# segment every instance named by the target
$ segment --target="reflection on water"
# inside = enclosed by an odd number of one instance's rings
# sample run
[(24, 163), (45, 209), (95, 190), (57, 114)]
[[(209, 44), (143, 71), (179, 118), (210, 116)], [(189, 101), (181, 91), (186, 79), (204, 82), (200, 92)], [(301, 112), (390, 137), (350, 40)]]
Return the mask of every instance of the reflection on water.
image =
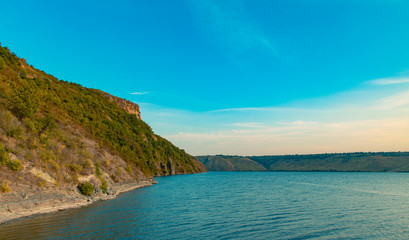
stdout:
[(202, 174), (166, 177), (157, 179), (159, 183), (151, 187), (140, 189), (120, 195), (117, 199), (97, 203), (88, 207), (41, 215), (8, 223), (0, 226), (0, 239), (409, 239), (409, 174), (403, 173), (330, 173), (254, 172), (224, 173), (211, 172)]

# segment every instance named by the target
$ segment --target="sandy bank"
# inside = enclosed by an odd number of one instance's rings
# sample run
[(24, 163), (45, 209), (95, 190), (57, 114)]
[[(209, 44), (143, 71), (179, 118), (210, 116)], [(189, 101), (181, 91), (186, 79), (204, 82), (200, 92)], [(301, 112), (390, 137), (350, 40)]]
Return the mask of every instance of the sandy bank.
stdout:
[(49, 213), (72, 208), (76, 208), (85, 206), (101, 200), (107, 200), (116, 198), (118, 194), (136, 189), (153, 185), (157, 181), (151, 180), (145, 180), (136, 182), (132, 181), (113, 185), (106, 195), (100, 192), (90, 197), (86, 197), (78, 192), (77, 187), (67, 191), (51, 189), (39, 190), (32, 190), (29, 186), (23, 191), (11, 193), (0, 194), (0, 224), (6, 223), (8, 221), (37, 214)]

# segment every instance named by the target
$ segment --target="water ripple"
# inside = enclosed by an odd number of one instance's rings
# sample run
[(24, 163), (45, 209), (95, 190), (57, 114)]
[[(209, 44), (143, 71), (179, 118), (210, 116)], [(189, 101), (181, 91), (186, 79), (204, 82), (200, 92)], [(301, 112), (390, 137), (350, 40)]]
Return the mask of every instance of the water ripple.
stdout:
[(159, 183), (151, 187), (140, 189), (120, 195), (117, 199), (98, 203), (88, 207), (37, 216), (8, 223), (0, 226), (0, 239), (321, 239), (409, 239), (409, 187), (408, 180), (409, 174), (393, 173), (213, 173), (157, 178)]

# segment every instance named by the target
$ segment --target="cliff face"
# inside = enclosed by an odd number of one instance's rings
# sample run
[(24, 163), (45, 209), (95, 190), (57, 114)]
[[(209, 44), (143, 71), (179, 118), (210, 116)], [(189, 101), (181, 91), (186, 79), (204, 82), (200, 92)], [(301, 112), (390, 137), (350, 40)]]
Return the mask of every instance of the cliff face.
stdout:
[(135, 115), (138, 119), (141, 119), (141, 114), (139, 109), (139, 105), (122, 98), (116, 97), (112, 95), (101, 91), (101, 93), (109, 99), (109, 101), (113, 102), (128, 113), (131, 114)]
[(204, 172), (206, 168), (194, 158), (165, 139), (155, 134), (147, 124), (140, 119), (139, 105), (98, 90), (85, 88), (77, 84), (59, 80), (54, 77), (34, 68), (4, 47), (0, 47), (0, 211), (5, 202), (24, 200), (31, 201), (30, 197), (42, 192), (58, 192), (64, 195), (74, 193), (81, 197), (80, 190), (87, 196), (87, 189), (77, 187), (87, 183), (90, 188), (90, 196), (105, 195), (112, 193), (115, 186), (127, 183), (148, 180), (155, 176)]

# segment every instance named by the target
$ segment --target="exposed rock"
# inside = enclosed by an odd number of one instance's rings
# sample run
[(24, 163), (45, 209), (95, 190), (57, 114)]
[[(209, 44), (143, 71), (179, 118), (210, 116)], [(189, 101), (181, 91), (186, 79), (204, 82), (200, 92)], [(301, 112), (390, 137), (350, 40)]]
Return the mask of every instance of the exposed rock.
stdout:
[(50, 176), (49, 174), (43, 171), (42, 170), (35, 167), (33, 167), (30, 171), (34, 176), (42, 179), (48, 182), (49, 183), (54, 184), (56, 183), (55, 179)]
[(109, 100), (109, 101), (113, 102), (119, 106), (121, 108), (127, 112), (127, 113), (137, 115), (135, 116), (139, 119), (141, 119), (141, 114), (139, 109), (139, 105), (127, 100), (122, 98), (116, 97), (112, 95), (101, 91)]
[[(29, 65), (6, 48), (0, 47), (0, 222), (10, 219), (37, 213), (51, 211), (86, 204), (87, 200), (94, 201), (101, 199), (112, 198), (129, 183), (128, 189), (134, 187), (136, 183), (158, 176), (205, 172), (206, 168), (194, 158), (165, 139), (154, 133), (148, 124), (142, 121), (138, 105), (127, 100), (119, 98), (95, 89), (86, 88), (78, 84), (60, 80)], [(78, 185), (86, 184), (88, 191), (84, 192), (87, 196), (81, 195)]]
[(36, 214), (54, 212), (72, 208), (76, 208), (88, 205), (94, 202), (104, 200), (113, 199), (120, 193), (143, 187), (150, 186), (156, 182), (152, 180), (136, 181), (132, 181), (116, 184), (110, 189), (110, 194), (96, 193), (90, 197), (82, 195), (75, 189), (68, 191), (58, 191), (47, 189), (33, 189), (28, 186), (27, 185), (25, 190), (31, 192), (30, 196), (23, 198), (15, 193), (0, 194), (0, 224), (18, 218), (30, 216)]

